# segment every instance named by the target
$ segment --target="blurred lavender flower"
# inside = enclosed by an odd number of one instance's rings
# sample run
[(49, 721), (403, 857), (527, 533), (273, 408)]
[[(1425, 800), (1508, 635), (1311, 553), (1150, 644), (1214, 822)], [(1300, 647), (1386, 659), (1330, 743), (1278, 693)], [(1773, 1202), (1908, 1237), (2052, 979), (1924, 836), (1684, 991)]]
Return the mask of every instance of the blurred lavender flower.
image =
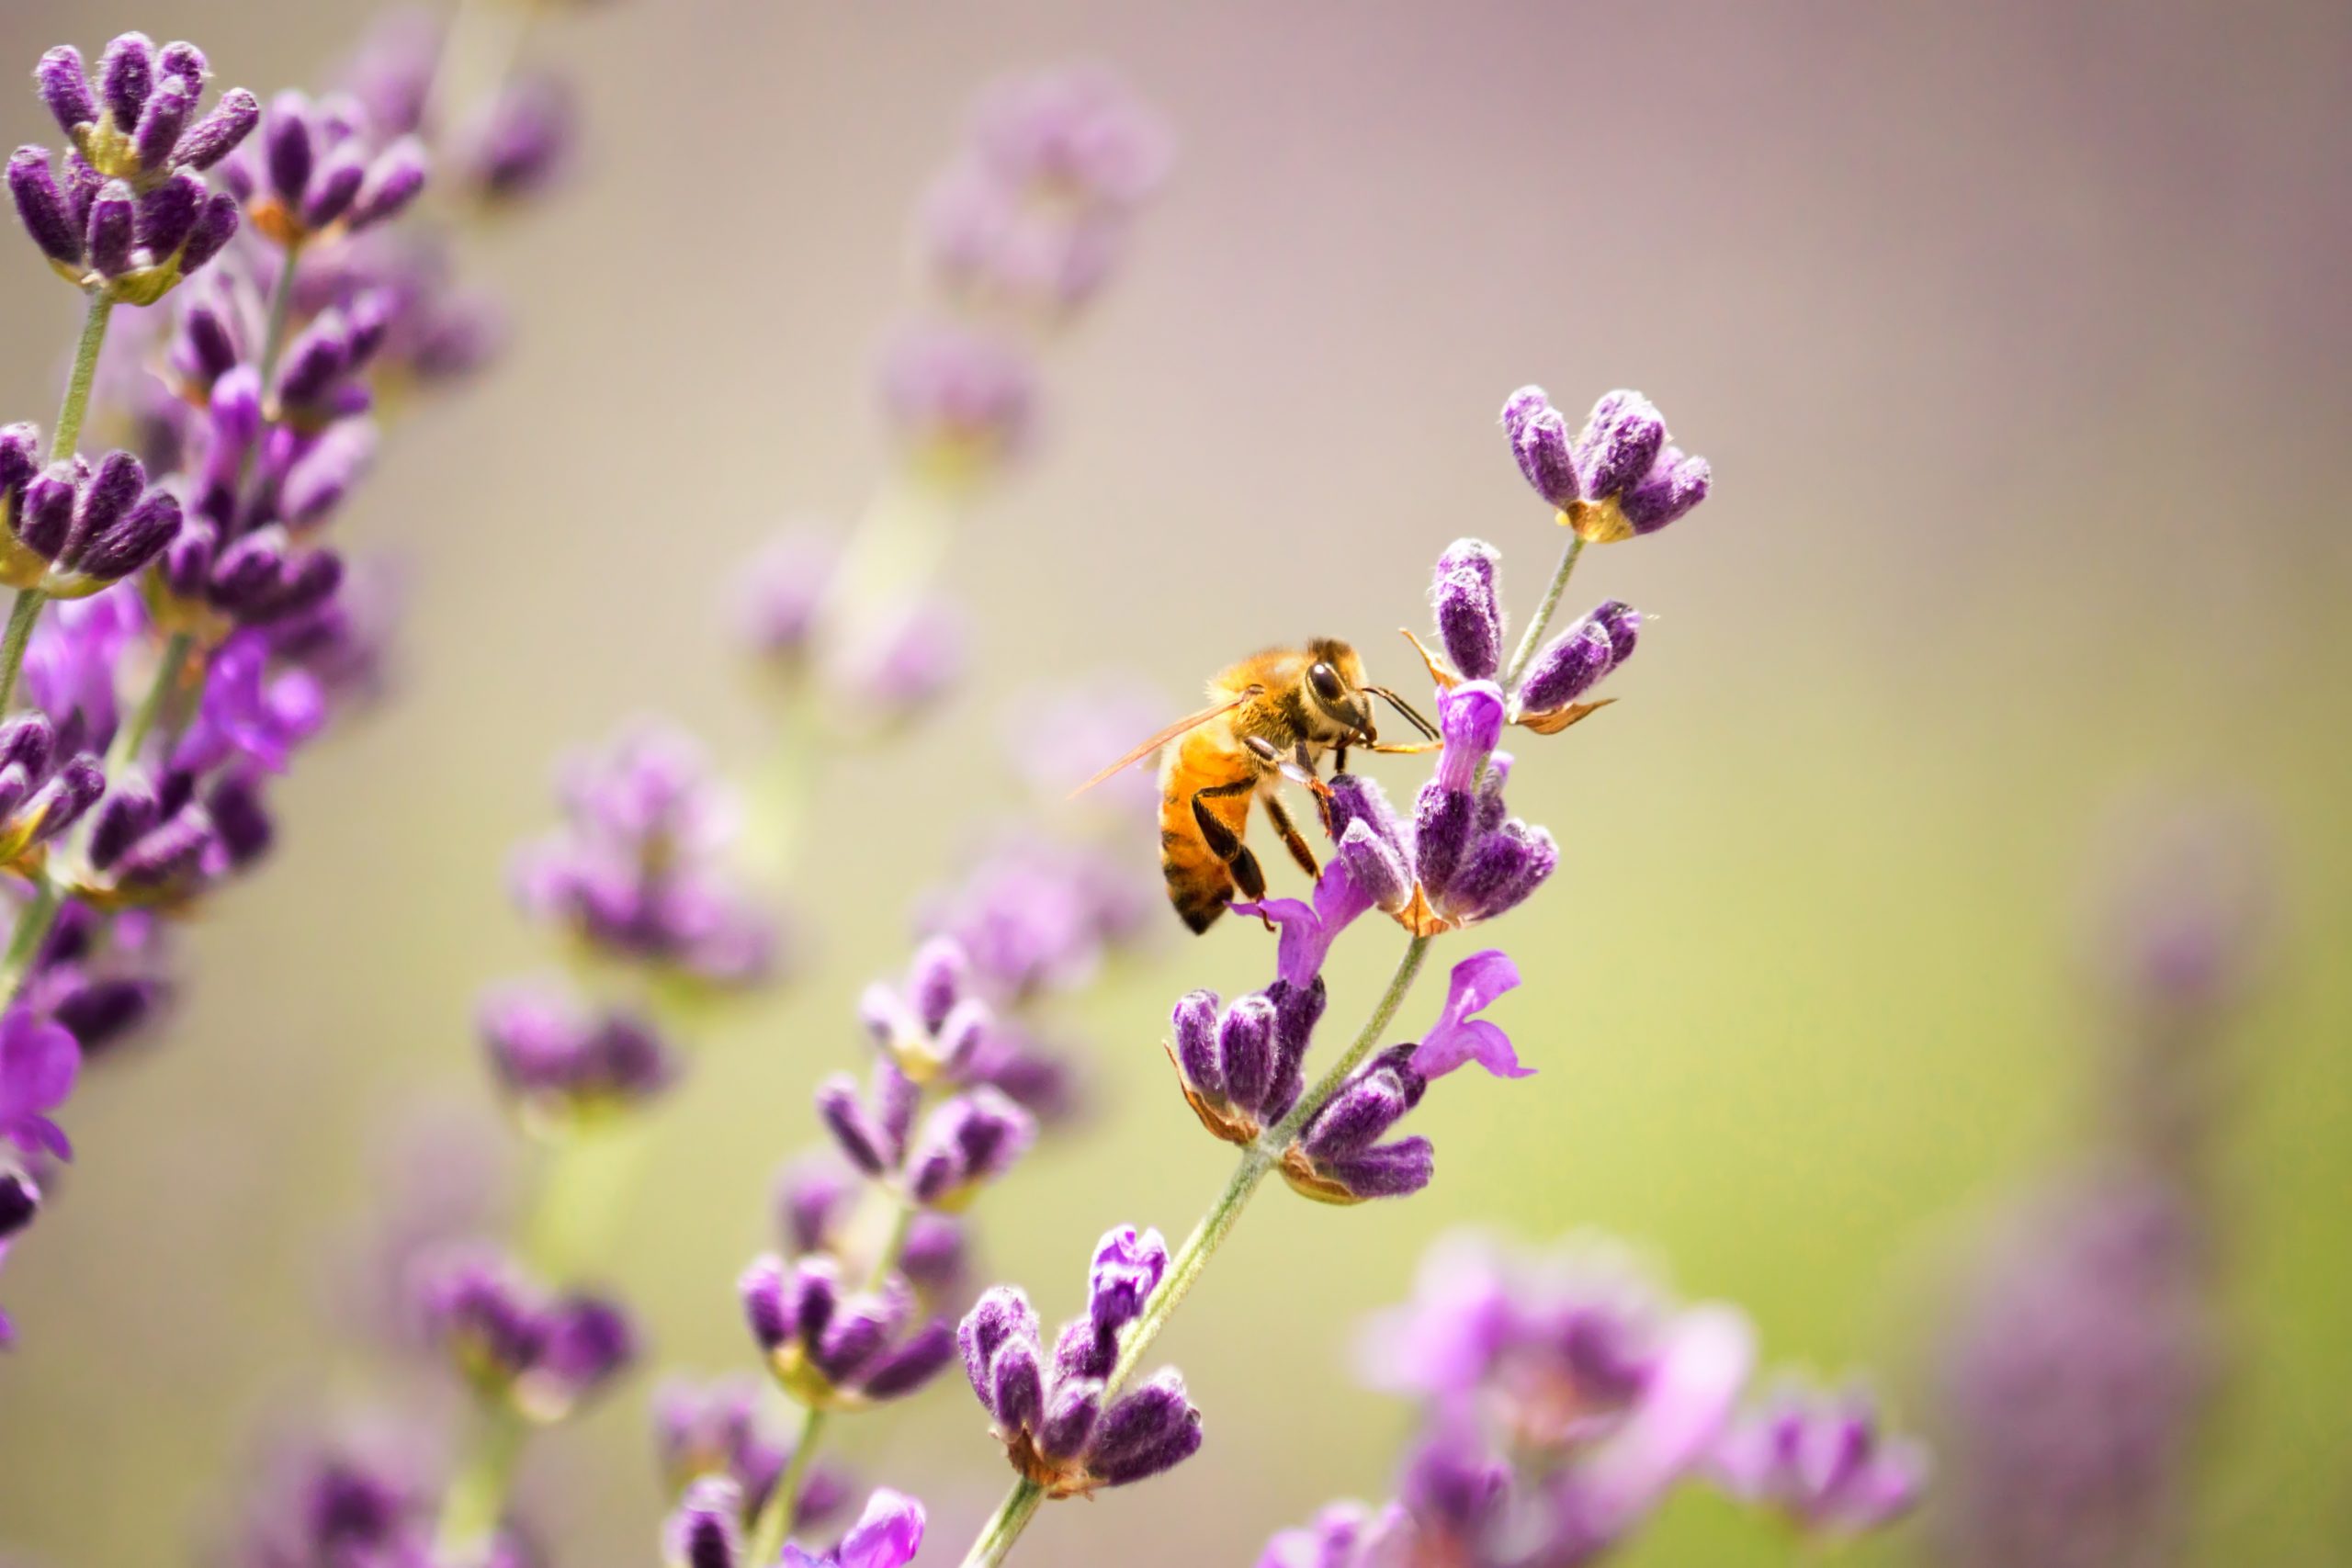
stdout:
[(1878, 1529), (1917, 1506), (1927, 1481), (1928, 1462), (1925, 1448), (1914, 1441), (1888, 1438), (1881, 1428), (1877, 1402), (1862, 1388), (1834, 1395), (1792, 1383), (1778, 1387), (1727, 1431), (1714, 1453), (1713, 1469), (1718, 1483), (1735, 1498), (1777, 1509), (1805, 1533), (1838, 1537)]
[(244, 148), (222, 165), (222, 180), (243, 203), (254, 230), (280, 248), (299, 248), (323, 236), (362, 231), (399, 215), (422, 194), (428, 173), (423, 142), (411, 135), (383, 136), (358, 98), (344, 93), (315, 100), (301, 93), (288, 90), (274, 97), (262, 119), (258, 149)]
[[(674, 1568), (751, 1568), (741, 1522), (748, 1514), (741, 1490), (730, 1478), (708, 1477), (692, 1485), (664, 1527), (664, 1562)], [(888, 1489), (876, 1490), (858, 1520), (834, 1547), (820, 1554), (787, 1542), (776, 1568), (905, 1568), (921, 1546), (926, 1517), (920, 1502)]]
[(503, 204), (529, 200), (543, 195), (567, 170), (577, 141), (577, 109), (568, 83), (545, 74), (525, 74), (509, 80), (458, 134), (456, 160), (471, 190), (483, 201)]
[(1016, 1007), (1046, 993), (1075, 988), (1091, 981), (1107, 958), (1142, 938), (1153, 895), (1128, 865), (1100, 850), (1024, 832), (1008, 835), (983, 851), (958, 883), (933, 892), (919, 908), (917, 925), (922, 931), (953, 937), (965, 950), (981, 992), (1001, 1006)]
[(840, 555), (840, 542), (835, 530), (816, 523), (790, 525), (763, 545), (742, 570), (739, 615), (744, 641), (764, 664), (789, 675), (804, 670)]
[(1502, 423), (1527, 482), (1589, 543), (1612, 542), (1657, 531), (1685, 514), (1705, 498), (1712, 479), (1708, 463), (1671, 445), (1662, 415), (1639, 392), (1619, 389), (1598, 400), (1580, 433), (1571, 441), (1565, 420), (1539, 386), (1515, 391), (1503, 408)]
[(0, 863), (37, 868), (44, 845), (60, 836), (93, 807), (105, 791), (104, 771), (97, 757), (85, 753), (70, 753), (48, 718), (40, 714), (23, 714), (0, 722)]
[[(432, 1478), (440, 1457), (414, 1433), (396, 1427), (377, 1427), (344, 1432), (304, 1431), (275, 1443), (259, 1468), (259, 1482), (246, 1509), (242, 1535), (224, 1559), (235, 1568), (348, 1568), (352, 1564), (429, 1562), (435, 1501)], [(523, 1568), (517, 1541), (503, 1536), (481, 1561), (498, 1568)]]
[[(674, 1496), (705, 1478), (722, 1477), (734, 1486), (739, 1503), (738, 1526), (747, 1530), (791, 1460), (791, 1447), (762, 1416), (762, 1389), (750, 1380), (728, 1377), (699, 1384), (673, 1377), (655, 1391), (652, 1400), (655, 1449), (665, 1489)], [(803, 1475), (791, 1525), (796, 1529), (820, 1525), (847, 1505), (852, 1483), (838, 1469), (815, 1461)]]
[(1106, 1234), (1095, 1251), (1086, 1314), (1064, 1326), (1049, 1361), (1043, 1349), (1037, 1315), (1022, 1291), (1001, 1286), (985, 1292), (957, 1330), (967, 1375), (1016, 1471), (1055, 1498), (1148, 1479), (1188, 1459), (1201, 1444), (1200, 1415), (1186, 1396), (1182, 1377), (1172, 1368), (1115, 1395), (1105, 1383), (1117, 1361), (1121, 1334), (1140, 1314), (1166, 1270), (1168, 1252), (1158, 1232), (1121, 1226)]
[(28, 423), (0, 428), (0, 513), (8, 532), (0, 544), (0, 584), (62, 599), (85, 598), (138, 571), (169, 547), (182, 527), (181, 502), (168, 489), (149, 487), (144, 464), (127, 451), (112, 451), (94, 465), (78, 457), (39, 467), (40, 431)]
[(552, 1296), (505, 1258), (479, 1248), (460, 1247), (425, 1263), (418, 1285), (419, 1301), (428, 1332), (482, 1400), (505, 1405), (528, 1421), (543, 1424), (561, 1420), (610, 1385), (635, 1360), (637, 1335), (625, 1312), (610, 1299), (586, 1292)]
[[(861, 1176), (831, 1154), (820, 1153), (795, 1159), (779, 1173), (775, 1185), (775, 1208), (787, 1258), (828, 1253), (855, 1269), (870, 1272), (876, 1246), (883, 1240), (861, 1224)], [(956, 1215), (928, 1210), (909, 1216), (897, 1266), (915, 1292), (918, 1306), (929, 1314), (958, 1307), (967, 1283), (967, 1245), (964, 1222)]]
[(0, 1138), (25, 1156), (71, 1159), (72, 1146), (64, 1133), (48, 1115), (70, 1097), (80, 1065), (80, 1048), (71, 1033), (57, 1023), (39, 1017), (28, 1008), (19, 1004), (0, 1014)]
[(885, 729), (901, 726), (940, 701), (965, 670), (970, 639), (969, 620), (961, 607), (944, 594), (929, 592), (880, 610), (846, 633), (823, 664), (824, 680), (842, 711), (869, 728)]
[(704, 987), (730, 988), (761, 984), (775, 970), (775, 931), (768, 918), (731, 886), (715, 864), (714, 852), (732, 829), (731, 807), (720, 794), (697, 747), (675, 731), (644, 725), (624, 734), (605, 751), (571, 759), (561, 774), (566, 826), (524, 849), (516, 863), (515, 886), (526, 909), (572, 932), (593, 952), (627, 963), (647, 964)]
[(1033, 434), (1035, 371), (1028, 355), (1010, 341), (968, 326), (941, 321), (907, 328), (887, 344), (880, 363), (879, 386), (886, 423), (917, 474), (946, 490), (962, 491), (989, 477), (1023, 453)]
[(954, 1331), (944, 1318), (916, 1321), (917, 1303), (911, 1285), (895, 1272), (869, 1290), (851, 1290), (834, 1258), (808, 1255), (788, 1261), (771, 1254), (754, 1261), (739, 1286), (748, 1325), (779, 1384), (796, 1402), (813, 1409), (854, 1409), (910, 1394), (931, 1380), (955, 1355)]
[(673, 1082), (682, 1068), (677, 1054), (650, 1021), (619, 1009), (589, 1014), (559, 989), (545, 986), (516, 986), (494, 992), (481, 1008), (480, 1031), (494, 1079), (527, 1129), (560, 1130), (628, 1112), (659, 1095)]
[(64, 908), (38, 953), (19, 996), (32, 1014), (56, 1021), (74, 1036), (86, 1064), (130, 1040), (166, 1009), (174, 989), (165, 922), (149, 912), (127, 908), (106, 919), (78, 902)]

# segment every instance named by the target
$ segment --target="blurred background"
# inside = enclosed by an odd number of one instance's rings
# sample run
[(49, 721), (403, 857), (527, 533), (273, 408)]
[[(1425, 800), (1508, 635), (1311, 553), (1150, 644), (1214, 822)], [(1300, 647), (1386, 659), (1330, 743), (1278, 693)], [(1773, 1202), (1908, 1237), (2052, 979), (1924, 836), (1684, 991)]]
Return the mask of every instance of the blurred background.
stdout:
[[(748, 1366), (732, 1280), (768, 1236), (769, 1173), (814, 1134), (809, 1084), (862, 1056), (854, 996), (904, 963), (909, 908), (1016, 798), (1023, 693), (1042, 680), (1134, 670), (1178, 713), (1211, 670), (1263, 642), (1335, 632), (1402, 685), (1436, 552), (1469, 532), (1495, 541), (1523, 616), (1559, 543), (1495, 429), (1503, 396), (1535, 379), (1573, 412), (1611, 386), (1642, 388), (1716, 473), (1708, 505), (1655, 539), (1587, 554), (1568, 606), (1621, 595), (1657, 616), (1609, 711), (1522, 769), (1513, 806), (1564, 842), (1555, 888), (1496, 931), (1531, 977), (1498, 1011), (1538, 1077), (1455, 1079), (1418, 1115), (1441, 1167), (1421, 1198), (1333, 1213), (1272, 1195), (1253, 1212), (1163, 1343), (1209, 1420), (1203, 1456), (1149, 1489), (1046, 1512), (1019, 1562), (1235, 1564), (1331, 1495), (1385, 1496), (1407, 1412), (1351, 1382), (1346, 1328), (1404, 1292), (1426, 1242), (1467, 1221), (1538, 1240), (1592, 1226), (1634, 1240), (1690, 1294), (1744, 1303), (1772, 1360), (1874, 1371), (1901, 1418), (1919, 1414), (1939, 1270), (1978, 1215), (2057, 1163), (2096, 1109), (2101, 1008), (2086, 982), (2086, 910), (2122, 821), (2151, 801), (2218, 799), (2261, 824), (2278, 879), (2263, 979), (2235, 1043), (2246, 1073), (2220, 1156), (2231, 1381), (2211, 1437), (2194, 1562), (2317, 1563), (2352, 1555), (2352, 1269), (2342, 1204), (2352, 1185), (2352, 881), (2347, 385), (2352, 14), (2334, 5), (1299, 6), (848, 7), (643, 0), (582, 11), (533, 43), (582, 84), (586, 148), (562, 198), (473, 247), (477, 273), (512, 301), (513, 351), (487, 379), (398, 432), (348, 525), (410, 562), (398, 701), (322, 749), (287, 784), (279, 863), (193, 933), (190, 998), (172, 1029), (85, 1085), (67, 1119), (80, 1159), (5, 1281), (24, 1345), (0, 1370), (0, 1539), (43, 1563), (187, 1561), (232, 1525), (260, 1431), (288, 1411), (374, 1389), (328, 1275), (355, 1216), (401, 1178), (382, 1152), (423, 1105), (485, 1106), (469, 1018), (483, 983), (546, 962), (503, 889), (510, 846), (548, 820), (550, 760), (641, 712), (673, 716), (748, 772), (769, 725), (721, 609), (739, 563), (785, 517), (852, 513), (881, 461), (869, 365), (908, 299), (909, 208), (1000, 71), (1084, 58), (1114, 64), (1182, 136), (1181, 164), (1112, 291), (1050, 358), (1038, 460), (981, 506), (953, 548), (978, 638), (955, 704), (906, 749), (831, 770), (798, 885), (819, 964), (783, 1002), (738, 1019), (662, 1114), (613, 1258), (667, 1365)], [(1017, 1173), (980, 1213), (989, 1273), (1026, 1282), (1051, 1320), (1078, 1307), (1086, 1247), (1120, 1220), (1184, 1231), (1228, 1165), (1176, 1100), (1158, 1043), (1178, 991), (1255, 984), (1265, 949), (1238, 920), (1191, 940), (1169, 935), (1082, 1001), (1099, 1114)], [(0, 61), (133, 28), (201, 42), (223, 84), (302, 85), (353, 43), (366, 6), (11, 0)], [(659, 1511), (639, 1381), (537, 1452), (528, 1484), (567, 1562), (650, 1562)], [(952, 1376), (899, 1416), (836, 1427), (863, 1470), (932, 1504), (934, 1561), (950, 1562), (1005, 1481), (976, 1404)], [(48, 416), (76, 303), (12, 240), (0, 367), (6, 417)], [(1690, 1496), (1627, 1558), (1636, 1563), (1781, 1562), (1788, 1541), (1707, 1496)], [(1375, 939), (1342, 947), (1333, 1015), (1359, 1016), (1389, 956)], [(0, 109), (15, 141), (53, 133), (29, 91)], [(1856, 1559), (1917, 1561), (1921, 1538), (1897, 1531)]]

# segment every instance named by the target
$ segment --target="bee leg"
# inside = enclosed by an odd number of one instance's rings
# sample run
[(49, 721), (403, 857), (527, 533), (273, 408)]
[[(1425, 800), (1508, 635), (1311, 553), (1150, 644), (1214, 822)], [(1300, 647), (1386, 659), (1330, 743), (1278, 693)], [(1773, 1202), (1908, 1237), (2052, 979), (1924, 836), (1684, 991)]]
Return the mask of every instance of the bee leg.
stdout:
[(1333, 770), (1335, 775), (1346, 773), (1348, 746), (1343, 743), (1336, 746), (1333, 750)]
[(1204, 804), (1207, 799), (1226, 797), (1256, 790), (1257, 781), (1252, 778), (1195, 791), (1192, 798), (1192, 809), (1195, 823), (1211, 852), (1226, 864), (1238, 887), (1250, 902), (1264, 897), (1265, 883), (1259, 862), (1240, 838)]
[(1311, 881), (1320, 878), (1320, 868), (1317, 859), (1285, 805), (1278, 798), (1270, 795), (1264, 800), (1269, 818), (1294, 859)]
[(1303, 741), (1296, 749), (1293, 759), (1287, 759), (1269, 741), (1261, 737), (1252, 736), (1246, 739), (1244, 744), (1260, 761), (1290, 781), (1318, 795), (1325, 793), (1328, 787), (1316, 773), (1313, 761)]

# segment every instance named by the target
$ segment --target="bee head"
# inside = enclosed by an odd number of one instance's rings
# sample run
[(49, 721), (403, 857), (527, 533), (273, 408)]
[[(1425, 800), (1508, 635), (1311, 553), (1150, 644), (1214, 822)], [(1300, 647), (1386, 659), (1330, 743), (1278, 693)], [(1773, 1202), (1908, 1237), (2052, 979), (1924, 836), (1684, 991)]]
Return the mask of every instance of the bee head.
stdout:
[(1312, 660), (1303, 682), (1307, 702), (1325, 720), (1354, 738), (1368, 742), (1377, 739), (1370, 700), (1364, 690), (1364, 671), (1360, 657), (1347, 642), (1329, 637), (1313, 639), (1307, 646)]

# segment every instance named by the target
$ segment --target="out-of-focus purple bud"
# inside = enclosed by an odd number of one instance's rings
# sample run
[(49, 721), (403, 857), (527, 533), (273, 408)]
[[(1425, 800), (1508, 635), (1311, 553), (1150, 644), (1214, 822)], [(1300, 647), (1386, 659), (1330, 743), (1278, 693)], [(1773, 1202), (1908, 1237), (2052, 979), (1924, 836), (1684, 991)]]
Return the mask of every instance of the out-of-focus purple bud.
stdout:
[(191, 276), (216, 256), (236, 233), (242, 219), (238, 202), (226, 193), (214, 193), (208, 200), (182, 252), (179, 265), (183, 276)]
[(370, 465), (376, 449), (376, 428), (367, 420), (348, 419), (333, 425), (289, 469), (280, 490), (280, 507), (288, 525), (299, 529), (316, 524), (335, 509)]
[(46, 559), (55, 560), (66, 546), (71, 533), (78, 492), (73, 464), (62, 461), (52, 465), (27, 484), (16, 513), (17, 536), (27, 547)]
[(290, 403), (305, 403), (317, 400), (347, 367), (350, 353), (350, 328), (344, 311), (333, 307), (322, 311), (285, 351), (276, 388), (279, 399)]
[(1503, 625), (1498, 585), (1498, 552), (1482, 541), (1465, 538), (1455, 542), (1440, 557), (1431, 592), (1439, 639), (1455, 671), (1467, 680), (1492, 680), (1500, 667)]
[(149, 492), (118, 525), (91, 537), (75, 567), (85, 577), (103, 582), (114, 582), (133, 574), (164, 551), (177, 535), (183, 523), (180, 503), (170, 492), (158, 489)]
[(494, 200), (520, 200), (540, 192), (561, 172), (576, 139), (574, 125), (576, 115), (570, 92), (560, 80), (538, 74), (509, 81), (485, 110), (481, 121), (460, 136), (460, 159), (470, 181), (485, 197)]
[(1190, 1402), (1180, 1372), (1167, 1368), (1120, 1398), (1101, 1418), (1090, 1442), (1087, 1467), (1103, 1485), (1127, 1484), (1165, 1472), (1197, 1451), (1202, 1442), (1201, 1414)]
[(181, 168), (201, 172), (212, 169), (245, 141), (261, 120), (261, 108), (256, 96), (241, 86), (223, 94), (211, 110), (185, 133), (173, 157)]
[(43, 254), (63, 266), (78, 266), (84, 255), (83, 229), (71, 217), (65, 198), (54, 180), (46, 150), (36, 146), (19, 147), (11, 157), (7, 172), (9, 186), (22, 224)]
[(98, 77), (101, 94), (114, 129), (128, 136), (137, 125), (155, 83), (154, 43), (143, 33), (129, 32), (112, 39), (101, 57)]
[(334, 147), (317, 165), (300, 211), (304, 225), (314, 230), (326, 228), (344, 216), (358, 195), (368, 171), (362, 150), (353, 141), (346, 141)]
[(72, 45), (60, 45), (50, 50), (41, 57), (35, 73), (39, 93), (62, 131), (71, 137), (78, 127), (96, 123), (99, 111), (90, 88), (81, 55)]
[(40, 1189), (30, 1177), (20, 1171), (0, 1171), (0, 1243), (21, 1233), (38, 1213), (40, 1199)]
[(428, 162), (423, 144), (414, 136), (402, 136), (379, 153), (367, 168), (366, 175), (347, 217), (354, 231), (387, 220), (407, 209), (422, 192), (427, 180)]
[(981, 1186), (1002, 1176), (1035, 1139), (1036, 1121), (1007, 1096), (986, 1085), (958, 1094), (933, 1110), (908, 1157), (910, 1195), (930, 1207), (954, 1209), (967, 1201)]
[(1820, 1537), (1852, 1536), (1886, 1525), (1916, 1506), (1924, 1491), (1928, 1467), (1927, 1450), (1916, 1442), (1890, 1438), (1882, 1429), (1876, 1401), (1863, 1388), (1833, 1394), (1786, 1382), (1724, 1435), (1714, 1452), (1713, 1474), (1728, 1493), (1743, 1501), (1773, 1508), (1803, 1530)]
[(136, 206), (130, 186), (120, 180), (108, 181), (98, 194), (90, 209), (85, 237), (91, 264), (107, 277), (117, 277), (132, 269), (136, 226)]
[(741, 1520), (744, 1510), (742, 1489), (733, 1477), (707, 1474), (693, 1482), (663, 1527), (663, 1561), (673, 1568), (741, 1568), (743, 1549)]
[(314, 156), (311, 105), (305, 95), (288, 90), (273, 98), (263, 130), (265, 160), (270, 185), (277, 197), (289, 209), (299, 212), (311, 177)]

